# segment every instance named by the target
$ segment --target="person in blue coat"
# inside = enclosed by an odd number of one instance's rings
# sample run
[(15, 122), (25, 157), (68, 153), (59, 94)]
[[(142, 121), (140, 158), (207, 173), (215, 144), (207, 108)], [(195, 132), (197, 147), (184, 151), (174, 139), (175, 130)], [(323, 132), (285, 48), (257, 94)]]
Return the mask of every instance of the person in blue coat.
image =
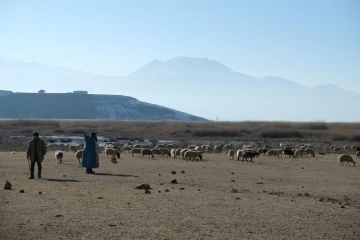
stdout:
[(86, 167), (86, 173), (89, 174), (95, 174), (95, 172), (91, 169), (94, 168), (98, 168), (99, 166), (99, 157), (97, 143), (97, 137), (95, 132), (92, 132), (91, 135), (92, 136), (84, 135), (85, 140), (85, 144), (82, 159), (82, 167)]

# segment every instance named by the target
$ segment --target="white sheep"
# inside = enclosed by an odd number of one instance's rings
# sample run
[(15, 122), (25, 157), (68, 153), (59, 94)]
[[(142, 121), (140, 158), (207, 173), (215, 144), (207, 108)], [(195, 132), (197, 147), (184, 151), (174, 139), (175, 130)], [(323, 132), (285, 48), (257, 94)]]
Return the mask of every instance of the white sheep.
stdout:
[(184, 157), (188, 162), (188, 160), (192, 160), (196, 159), (198, 162), (198, 157), (201, 161), (202, 159), (202, 153), (197, 151), (187, 151), (186, 153), (185, 151)]
[(237, 150), (236, 157), (237, 155), (237, 160), (239, 161), (243, 154), (243, 151), (241, 150)]
[(229, 160), (234, 160), (234, 154), (235, 154), (234, 150), (230, 149), (228, 152)]
[(360, 151), (357, 151), (356, 154), (356, 158), (359, 158), (360, 160)]
[(140, 155), (142, 150), (144, 149), (140, 148), (133, 148), (133, 150), (132, 148), (130, 152), (132, 155), (133, 158), (134, 156), (134, 154)]
[(81, 161), (83, 154), (83, 150), (78, 150), (75, 154), (75, 156), (77, 159), (80, 164), (81, 162)]
[(300, 150), (295, 150), (294, 155), (296, 157), (303, 157), (304, 152), (302, 151), (304, 150), (298, 149)]
[(279, 159), (279, 154), (277, 150), (275, 149), (270, 149), (267, 153), (267, 154), (269, 157), (273, 156), (277, 156)]
[(107, 148), (105, 151), (106, 158), (108, 158), (108, 156), (112, 156), (111, 157), (116, 159), (116, 157), (120, 158), (120, 152), (118, 150), (110, 148)]
[(315, 157), (315, 151), (311, 148), (306, 148), (304, 152), (307, 152), (305, 153), (310, 154), (314, 157)]
[(346, 154), (343, 154), (339, 156), (339, 160), (338, 160), (340, 163), (340, 165), (344, 165), (344, 163), (353, 163), (353, 165), (354, 167), (356, 163), (351, 156)]
[(55, 157), (57, 161), (57, 163), (60, 163), (61, 165), (63, 157), (63, 152), (58, 150), (59, 151), (55, 151)]

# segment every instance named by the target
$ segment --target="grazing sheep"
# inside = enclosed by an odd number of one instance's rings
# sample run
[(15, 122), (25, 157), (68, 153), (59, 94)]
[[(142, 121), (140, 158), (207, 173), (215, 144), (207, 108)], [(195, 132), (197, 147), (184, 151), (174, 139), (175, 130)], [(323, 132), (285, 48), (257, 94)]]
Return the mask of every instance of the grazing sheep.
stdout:
[(142, 150), (144, 149), (140, 148), (134, 148), (129, 152), (133, 155), (131, 156), (134, 157), (134, 154), (140, 155)]
[(170, 150), (177, 147), (176, 146), (175, 144), (167, 144), (166, 147), (169, 151)]
[(351, 148), (351, 149), (355, 151), (360, 147), (356, 145), (352, 145)]
[(192, 161), (196, 159), (197, 161), (199, 160), (197, 159), (202, 160), (202, 154), (201, 152), (193, 151), (187, 151), (184, 153), (184, 157), (188, 162), (188, 160), (192, 160)]
[(175, 157), (173, 158), (177, 158), (177, 156), (180, 156), (180, 153), (182, 149), (180, 148), (179, 148), (175, 150)]
[(161, 144), (157, 144), (155, 148), (155, 149), (159, 149), (166, 148), (165, 145)]
[(344, 163), (353, 163), (353, 165), (354, 167), (356, 163), (351, 156), (346, 154), (343, 154), (339, 156), (339, 159), (340, 165), (344, 165)]
[(333, 147), (333, 151), (336, 152), (341, 151), (343, 149), (340, 147)]
[(108, 158), (108, 156), (111, 156), (113, 158), (120, 158), (120, 152), (118, 150), (110, 148), (107, 148), (105, 151), (106, 158)]
[(76, 152), (77, 151), (77, 147), (72, 145), (70, 145), (69, 148), (69, 152)]
[(360, 151), (357, 151), (356, 154), (356, 158), (359, 158), (360, 160)]
[(121, 152), (121, 147), (117, 145), (112, 145), (112, 148), (120, 152)]
[(242, 150), (237, 150), (237, 155), (236, 153), (238, 162), (240, 159), (241, 156), (242, 158), (243, 152)]
[(187, 151), (190, 151), (187, 149), (183, 149), (180, 151), (180, 155), (181, 159), (185, 159), (185, 157), (184, 156)]
[(226, 144), (224, 147), (225, 150), (231, 150), (233, 147), (233, 145), (231, 144)]
[(286, 156), (289, 156), (289, 159), (291, 155), (294, 159), (295, 158), (294, 153), (292, 150), (285, 149), (284, 151), (283, 149), (283, 153), (286, 159)]
[(57, 161), (57, 163), (60, 163), (61, 165), (63, 157), (63, 152), (61, 151), (56, 151), (55, 153), (55, 157)]
[(163, 152), (159, 149), (155, 149), (157, 148), (151, 150), (153, 155), (156, 156), (160, 157), (164, 157)]
[(137, 144), (133, 147), (136, 148), (142, 148), (142, 146), (138, 144)]
[(304, 153), (304, 151), (300, 149), (299, 150), (295, 150), (294, 155), (295, 159), (297, 157), (303, 157)]
[(257, 157), (258, 156), (260, 155), (256, 152), (254, 151), (245, 151), (244, 153), (243, 151), (242, 160), (242, 161), (246, 160), (248, 163), (248, 158), (250, 158), (250, 161), (253, 162), (253, 158)]
[(124, 146), (122, 149), (123, 152), (125, 152), (125, 151), (129, 153), (132, 149), (132, 147), (128, 146)]
[(214, 148), (214, 152), (217, 153), (223, 152), (222, 151), (222, 147), (219, 145), (215, 145)]
[(234, 153), (235, 155), (234, 149), (233, 151), (232, 149), (228, 151), (229, 160), (234, 160)]
[(260, 148), (257, 150), (258, 154), (264, 154), (266, 150), (262, 148)]
[(307, 154), (311, 154), (314, 158), (315, 156), (315, 151), (314, 150), (310, 148), (306, 148), (305, 151)]
[(166, 148), (162, 148), (158, 149), (162, 152), (162, 154), (168, 157), (171, 157), (171, 155), (168, 149)]
[(151, 150), (147, 149), (143, 149), (141, 152), (141, 157), (148, 156), (152, 158), (154, 158), (154, 156)]
[(81, 161), (83, 154), (83, 150), (78, 150), (75, 154), (75, 156), (79, 163), (81, 163)]
[(286, 146), (285, 145), (284, 150), (288, 150), (292, 151), (292, 147), (290, 146)]
[(172, 149), (171, 150), (171, 156), (172, 158), (176, 158), (175, 151), (176, 153), (176, 149), (174, 148)]
[(274, 149), (270, 149), (267, 153), (267, 154), (269, 157), (273, 156), (277, 156), (279, 159), (279, 155), (278, 152)]

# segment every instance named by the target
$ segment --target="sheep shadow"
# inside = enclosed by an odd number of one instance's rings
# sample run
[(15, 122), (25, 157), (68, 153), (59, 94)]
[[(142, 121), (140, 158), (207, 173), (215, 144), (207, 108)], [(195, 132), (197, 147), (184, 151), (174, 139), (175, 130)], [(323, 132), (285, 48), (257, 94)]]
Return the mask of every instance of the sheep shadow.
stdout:
[(82, 181), (71, 179), (60, 179), (48, 178), (44, 179), (46, 178), (42, 179), (45, 181), (56, 182), (80, 182)]
[(119, 174), (103, 173), (96, 173), (93, 175), (98, 176), (107, 176), (122, 177), (140, 177), (135, 175)]

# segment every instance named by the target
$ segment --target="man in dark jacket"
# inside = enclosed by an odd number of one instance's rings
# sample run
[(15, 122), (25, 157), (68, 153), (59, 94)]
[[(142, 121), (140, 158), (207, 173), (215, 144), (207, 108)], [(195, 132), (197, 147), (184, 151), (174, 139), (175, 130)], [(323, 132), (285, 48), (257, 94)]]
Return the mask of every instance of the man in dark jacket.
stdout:
[(37, 163), (38, 169), (38, 178), (41, 178), (41, 174), (42, 166), (41, 164), (47, 152), (47, 147), (45, 143), (42, 139), (39, 138), (39, 133), (35, 132), (33, 136), (34, 136), (34, 140), (33, 138), (29, 143), (27, 151), (27, 159), (30, 160), (31, 164), (31, 175), (29, 179), (34, 179), (34, 173), (35, 163)]

